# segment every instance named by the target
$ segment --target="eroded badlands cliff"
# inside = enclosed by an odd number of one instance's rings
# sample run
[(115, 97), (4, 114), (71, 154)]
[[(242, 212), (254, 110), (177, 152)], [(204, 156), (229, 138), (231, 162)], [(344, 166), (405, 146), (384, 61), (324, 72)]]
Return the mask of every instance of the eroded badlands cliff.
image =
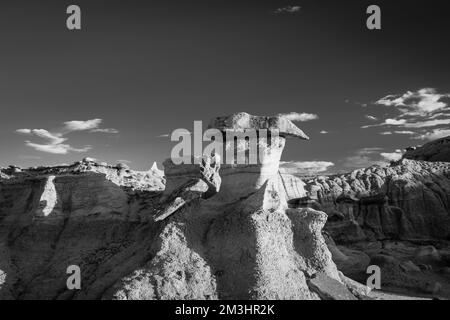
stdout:
[[(354, 288), (343, 275), (339, 274), (321, 232), (326, 220), (326, 213), (309, 208), (288, 208), (287, 200), (304, 195), (303, 186), (298, 178), (278, 173), (278, 165), (287, 135), (302, 138), (306, 137), (301, 130), (288, 120), (278, 117), (256, 117), (241, 113), (227, 118), (216, 119), (218, 130), (277, 129), (282, 134), (271, 141), (260, 141), (261, 157), (257, 164), (220, 166), (212, 157), (206, 156), (200, 165), (186, 165), (174, 166), (169, 160), (165, 162), (166, 179), (156, 169), (145, 172), (135, 172), (123, 166), (113, 167), (89, 161), (82, 161), (71, 166), (22, 170), (14, 167), (2, 170), (0, 189), (0, 242), (1, 298), (82, 299), (237, 299), (316, 299), (335, 296), (355, 299), (348, 289)], [(82, 275), (82, 290), (68, 290), (66, 286), (66, 268), (70, 265), (79, 265)], [(323, 292), (324, 288), (335, 287), (337, 293)]]
[[(212, 120), (210, 126), (223, 132), (250, 130), (279, 130), (279, 135), (273, 138), (258, 136), (259, 155), (257, 164), (221, 164), (217, 155), (205, 155), (200, 163), (175, 165), (171, 159), (164, 161), (164, 173), (155, 167), (145, 172), (135, 172), (124, 165), (110, 166), (87, 159), (69, 166), (23, 169), (11, 167), (0, 170), (0, 299), (340, 299), (364, 299), (369, 296), (367, 287), (350, 280), (345, 274), (365, 283), (365, 269), (370, 264), (377, 264), (391, 276), (384, 277), (386, 285), (398, 288), (410, 284), (410, 289), (419, 289), (429, 294), (446, 293), (445, 277), (440, 276), (448, 265), (450, 254), (444, 242), (449, 237), (450, 179), (449, 163), (403, 160), (386, 167), (374, 167), (357, 170), (348, 174), (314, 178), (306, 180), (279, 171), (279, 163), (287, 137), (307, 139), (306, 135), (290, 121), (281, 117), (258, 117), (241, 113)], [(82, 278), (80, 290), (68, 290), (66, 284), (68, 265), (79, 265)]]
[(430, 238), (446, 239), (450, 237), (450, 163), (417, 161), (405, 159), (386, 167), (374, 166), (369, 168), (356, 170), (348, 174), (314, 178), (307, 181), (305, 188), (312, 199), (316, 200), (322, 209), (329, 214), (329, 230), (335, 241), (344, 242), (367, 240)]

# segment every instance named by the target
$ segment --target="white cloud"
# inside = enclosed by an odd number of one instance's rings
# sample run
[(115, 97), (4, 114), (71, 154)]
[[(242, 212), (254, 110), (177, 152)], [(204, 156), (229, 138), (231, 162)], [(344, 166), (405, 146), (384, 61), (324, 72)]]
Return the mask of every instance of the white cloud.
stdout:
[(416, 133), (412, 131), (385, 131), (383, 132), (378, 133), (381, 135), (389, 135), (396, 134), (409, 135), (413, 135)]
[(29, 147), (33, 148), (37, 151), (54, 154), (66, 154), (70, 152), (70, 151), (75, 152), (86, 152), (93, 148), (90, 146), (86, 146), (83, 148), (74, 148), (67, 144), (39, 144), (33, 143), (29, 141), (25, 141), (25, 144)]
[(112, 128), (96, 128), (98, 129), (94, 129), (90, 130), (90, 132), (97, 133), (103, 133), (116, 134), (120, 132), (116, 129)]
[(319, 132), (321, 133), (319, 134), (328, 134), (329, 132), (325, 130), (323, 130)]
[(309, 113), (304, 113), (290, 112), (292, 113), (280, 114), (278, 115), (292, 121), (296, 122), (298, 121), (303, 122), (317, 119), (319, 118), (318, 115)]
[(398, 119), (400, 120), (394, 119), (389, 119), (389, 118), (384, 121), (385, 126), (386, 125), (403, 125), (407, 122), (406, 121), (405, 119)]
[(430, 127), (444, 125), (449, 125), (450, 123), (450, 118), (448, 119), (439, 119), (431, 120), (419, 121), (409, 122), (405, 119), (386, 119), (383, 123), (379, 124), (362, 126), (361, 128), (366, 128), (382, 126), (398, 126), (406, 128), (417, 128)]
[(16, 132), (19, 133), (25, 134), (29, 134), (31, 133), (31, 129), (17, 129)]
[(379, 153), (384, 149), (377, 147), (371, 147), (369, 148), (363, 148), (358, 150), (353, 154), (345, 158), (343, 162), (343, 166), (349, 168), (362, 168), (371, 166), (376, 164), (379, 165), (383, 165), (387, 163), (379, 158)]
[(377, 153), (379, 151), (383, 150), (383, 148), (377, 147), (366, 147), (368, 148), (363, 148), (358, 150), (358, 153), (364, 155)]
[(404, 119), (398, 119), (400, 120), (392, 119), (386, 119), (384, 123), (373, 125), (369, 125), (363, 126), (360, 128), (366, 128), (382, 126), (398, 126), (406, 128), (418, 128), (431, 127), (443, 125), (449, 125), (450, 123), (450, 118), (448, 119), (440, 119), (423, 121), (409, 122), (408, 122)]
[(370, 120), (374, 121), (378, 120), (378, 118), (374, 116), (370, 115), (365, 115), (366, 118)]
[(438, 111), (447, 108), (447, 104), (441, 99), (450, 97), (450, 94), (440, 94), (436, 92), (436, 89), (432, 88), (424, 88), (417, 91), (408, 91), (401, 95), (389, 95), (378, 100), (375, 104), (390, 106), (400, 107), (404, 112), (402, 113), (408, 113), (418, 115), (424, 115)]
[(403, 155), (403, 153), (399, 150), (394, 151), (396, 152), (388, 153), (380, 153), (380, 154), (385, 160), (390, 161), (397, 161), (401, 159)]
[(417, 136), (416, 139), (425, 140), (434, 140), (449, 136), (450, 136), (450, 129), (435, 129), (430, 132)]
[(366, 128), (382, 126), (388, 126), (399, 125), (403, 125), (407, 122), (406, 121), (405, 119), (393, 119), (389, 118), (385, 120), (384, 121), (384, 122), (379, 124), (369, 125), (362, 126), (361, 128)]
[(287, 7), (276, 8), (278, 9), (274, 10), (274, 13), (278, 14), (283, 13), (295, 13), (300, 11), (301, 7), (299, 6), (285, 6)]
[(426, 134), (422, 134), (409, 130), (386, 131), (379, 134), (387, 134), (391, 133), (411, 135), (413, 138), (427, 140), (439, 136), (442, 131), (447, 129), (450, 124), (450, 108), (448, 104), (450, 100), (450, 93), (438, 93), (436, 89), (432, 88), (423, 88), (416, 91), (408, 91), (402, 94), (390, 95), (384, 97), (375, 102), (375, 104), (391, 107), (396, 114), (389, 112), (390, 117), (378, 124), (362, 126), (362, 128), (376, 127), (381, 126), (395, 126), (407, 129), (417, 129), (433, 127), (437, 127), (436, 129)]
[(422, 121), (410, 123), (407, 123), (403, 124), (403, 127), (410, 128), (417, 128), (430, 127), (442, 125), (449, 125), (450, 123), (450, 119), (438, 119), (436, 120)]
[(303, 175), (307, 174), (308, 175), (327, 171), (329, 167), (334, 166), (334, 163), (326, 161), (304, 161), (300, 162), (291, 161), (287, 162), (280, 162), (280, 171), (284, 173)]
[(393, 161), (397, 161), (401, 159), (403, 154), (402, 150), (395, 150), (395, 152), (387, 153), (389, 152), (379, 152), (384, 149), (376, 147), (374, 148), (365, 148), (357, 150), (354, 154), (346, 158), (343, 166), (351, 168), (362, 168), (369, 167), (373, 165), (378, 165), (382, 166), (387, 165), (388, 162)]
[[(29, 135), (33, 135), (48, 141), (48, 145), (53, 146), (60, 145), (68, 139), (66, 139), (61, 137), (61, 134), (58, 133), (54, 134), (44, 129), (17, 129), (16, 132)], [(37, 145), (32, 143), (28, 141), (26, 141), (26, 145), (27, 145), (36, 149), (37, 148), (42, 149), (42, 145)]]
[(102, 119), (93, 119), (84, 121), (79, 121), (77, 120), (64, 122), (65, 127), (64, 128), (65, 130), (70, 132), (73, 131), (80, 131), (96, 129), (102, 123)]
[(36, 143), (29, 141), (25, 141), (25, 145), (38, 151), (53, 154), (66, 154), (70, 152), (85, 152), (92, 149), (92, 146), (88, 145), (81, 148), (76, 148), (64, 142), (69, 140), (63, 136), (75, 131), (84, 131), (89, 130), (89, 132), (118, 133), (117, 129), (109, 128), (98, 128), (102, 121), (101, 119), (91, 119), (93, 120), (81, 121), (70, 121), (64, 122), (63, 128), (57, 132), (53, 132), (43, 129), (19, 129), (15, 131), (18, 133), (34, 136), (45, 140), (45, 143)]
[(52, 144), (60, 144), (67, 140), (67, 139), (61, 137), (61, 134), (56, 133), (56, 134), (51, 133), (44, 129), (33, 129), (32, 131), (31, 129), (31, 134), (33, 134), (38, 137), (45, 139), (46, 139)]

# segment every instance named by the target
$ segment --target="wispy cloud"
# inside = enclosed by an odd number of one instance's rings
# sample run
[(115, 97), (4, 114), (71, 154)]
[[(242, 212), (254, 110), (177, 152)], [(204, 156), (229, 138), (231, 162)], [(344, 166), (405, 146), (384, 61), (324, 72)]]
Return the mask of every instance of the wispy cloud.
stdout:
[(402, 130), (400, 131), (387, 131), (381, 132), (378, 134), (383, 135), (390, 135), (394, 134), (409, 135), (413, 135), (416, 133), (412, 131), (406, 131)]
[(64, 126), (63, 130), (68, 132), (77, 131), (84, 131), (98, 128), (101, 123), (102, 123), (102, 119), (93, 119), (84, 121), (79, 121), (77, 120), (64, 122)]
[(440, 119), (425, 121), (420, 121), (412, 123), (408, 123), (402, 124), (403, 127), (408, 128), (418, 128), (431, 127), (443, 125), (450, 125), (450, 118), (448, 119)]
[(397, 161), (401, 159), (403, 155), (403, 152), (400, 150), (396, 150), (395, 152), (387, 153), (380, 153), (381, 157), (385, 159), (385, 160), (390, 162), (391, 161)]
[(304, 161), (300, 162), (292, 161), (287, 162), (280, 162), (280, 172), (287, 173), (297, 175), (307, 175), (314, 174), (327, 171), (329, 167), (334, 166), (334, 163), (326, 161)]
[(314, 120), (318, 119), (320, 117), (316, 114), (308, 113), (303, 113), (292, 112), (288, 113), (280, 114), (278, 115), (286, 118), (291, 121), (298, 122), (302, 122)]
[(97, 128), (99, 129), (94, 129), (90, 130), (90, 132), (97, 133), (101, 133), (116, 134), (120, 132), (116, 129), (112, 128)]
[[(432, 88), (425, 88), (415, 91), (408, 91), (402, 94), (391, 94), (377, 100), (374, 105), (389, 107), (388, 113), (388, 117), (380, 123), (362, 126), (362, 128), (379, 127), (394, 127), (408, 129), (410, 130), (390, 130), (379, 133), (383, 135), (392, 134), (403, 134), (410, 135), (412, 138), (426, 140), (441, 136), (446, 129), (450, 124), (450, 108), (448, 104), (450, 100), (450, 93), (438, 93), (436, 89)], [(421, 131), (425, 128), (431, 128), (436, 127), (431, 131), (425, 134)]]
[(67, 140), (68, 139), (62, 138), (62, 134), (58, 133), (53, 134), (48, 131), (44, 129), (20, 129), (16, 131), (23, 134), (34, 135), (41, 138), (48, 140), (49, 143), (55, 145), (60, 144)]
[(398, 126), (406, 128), (418, 128), (431, 127), (443, 125), (449, 125), (450, 123), (450, 118), (448, 119), (440, 119), (424, 121), (407, 122), (407, 120), (403, 119), (386, 119), (383, 123), (374, 125), (370, 125), (362, 126), (362, 128), (365, 128), (381, 126)]
[(86, 152), (92, 149), (92, 146), (87, 145), (82, 148), (74, 148), (67, 144), (50, 144), (52, 143), (45, 144), (41, 144), (33, 143), (29, 141), (25, 141), (25, 145), (34, 149), (37, 151), (54, 154), (66, 154), (70, 152), (77, 152), (79, 153)]
[(81, 153), (92, 149), (92, 145), (86, 145), (80, 148), (73, 147), (65, 142), (69, 139), (64, 137), (64, 136), (72, 132), (81, 131), (113, 133), (119, 133), (116, 129), (109, 128), (103, 129), (97, 127), (102, 123), (102, 119), (91, 119), (93, 120), (81, 121), (76, 120), (64, 122), (62, 128), (54, 132), (51, 132), (45, 129), (17, 129), (16, 133), (37, 137), (43, 139), (45, 143), (37, 143), (29, 141), (30, 140), (25, 141), (25, 145), (37, 151), (54, 154), (67, 154), (70, 152), (76, 152)]
[(431, 131), (424, 134), (418, 135), (420, 136), (415, 137), (415, 139), (426, 140), (432, 140), (439, 139), (445, 137), (450, 136), (450, 129), (435, 129)]
[(366, 118), (373, 121), (377, 121), (379, 119), (377, 117), (370, 115), (365, 115)]
[(319, 132), (321, 133), (319, 134), (328, 134), (329, 132), (325, 130), (323, 130)]
[(288, 14), (292, 14), (300, 11), (301, 9), (301, 7), (297, 5), (289, 5), (291, 6), (280, 7), (273, 11), (276, 14), (284, 14), (282, 13)]
[(441, 100), (444, 98), (449, 98), (450, 94), (440, 94), (433, 88), (425, 88), (415, 91), (407, 91), (406, 93), (398, 95), (389, 95), (382, 98), (375, 102), (375, 104), (381, 105), (398, 107), (403, 114), (414, 115), (426, 115), (441, 110), (447, 109), (447, 104)]
[(380, 152), (384, 149), (377, 147), (367, 147), (369, 148), (364, 148), (357, 150), (352, 154), (347, 157), (342, 161), (344, 167), (355, 169), (353, 168), (361, 168), (368, 167), (375, 164), (382, 165), (386, 163), (380, 157)]

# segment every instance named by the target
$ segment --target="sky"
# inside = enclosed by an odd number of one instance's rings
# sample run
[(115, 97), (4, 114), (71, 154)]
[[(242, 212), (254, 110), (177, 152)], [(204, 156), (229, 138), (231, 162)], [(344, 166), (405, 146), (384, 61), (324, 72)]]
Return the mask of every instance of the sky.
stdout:
[[(309, 135), (310, 141), (289, 139), (283, 154), (283, 164), (295, 172), (296, 168), (327, 172), (343, 172), (398, 158), (402, 148), (423, 143), (450, 134), (450, 21), (445, 1), (431, 0), (416, 5), (410, 1), (375, 1), (381, 9), (381, 30), (368, 30), (366, 9), (373, 1), (251, 1), (183, 0), (145, 1), (134, 0), (84, 1), (39, 1), (5, 0), (0, 3), (0, 166), (15, 165), (24, 167), (70, 163), (88, 156), (108, 163), (127, 162), (132, 169), (147, 170), (155, 160), (160, 166), (175, 144), (167, 135), (177, 128), (192, 130), (194, 120), (202, 120), (206, 126), (211, 118), (242, 111), (257, 115), (291, 114), (297, 126)], [(68, 30), (66, 8), (75, 3), (81, 8), (81, 30)]]

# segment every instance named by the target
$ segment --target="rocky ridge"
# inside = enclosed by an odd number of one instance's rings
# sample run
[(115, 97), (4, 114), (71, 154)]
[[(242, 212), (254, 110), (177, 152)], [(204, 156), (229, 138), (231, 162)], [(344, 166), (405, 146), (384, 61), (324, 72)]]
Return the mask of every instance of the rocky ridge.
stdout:
[[(261, 141), (262, 155), (257, 165), (226, 165), (219, 168), (209, 156), (205, 156), (203, 165), (171, 166), (169, 162), (165, 163), (165, 178), (156, 169), (145, 172), (135, 172), (122, 165), (110, 166), (87, 160), (68, 166), (24, 170), (12, 167), (0, 170), (0, 299), (238, 299), (325, 299), (354, 298), (357, 286), (337, 270), (321, 232), (327, 218), (325, 213), (314, 209), (293, 207), (288, 204), (289, 200), (304, 196), (305, 192), (300, 179), (279, 172), (277, 168), (287, 135), (306, 140), (306, 135), (287, 119), (276, 117), (257, 117), (242, 113), (213, 121), (221, 131), (268, 128), (287, 131), (273, 142)], [(82, 274), (82, 290), (71, 291), (66, 288), (66, 267), (74, 264), (80, 266)]]
[(434, 238), (447, 239), (450, 235), (450, 164), (443, 162), (429, 162), (404, 159), (387, 167), (373, 166), (368, 168), (356, 170), (348, 174), (319, 177), (306, 181), (305, 189), (310, 197), (317, 202), (320, 206), (329, 216), (329, 222), (327, 228), (335, 241), (342, 243), (370, 240), (423, 238)]
[(404, 159), (419, 160), (426, 161), (439, 162), (450, 162), (450, 136), (449, 136), (429, 142), (419, 147), (408, 147), (403, 157)]
[[(402, 160), (383, 167), (377, 166), (356, 170), (347, 174), (316, 177), (305, 181), (306, 196), (295, 201), (305, 206), (309, 206), (323, 210), (328, 214), (325, 237), (327, 244), (338, 267), (346, 276), (361, 282), (366, 282), (368, 266), (374, 265), (380, 268), (382, 281), (382, 289), (407, 295), (448, 299), (450, 295), (450, 283), (448, 279), (450, 264), (450, 163), (406, 159), (412, 155), (407, 152)], [(433, 159), (445, 159), (446, 148), (435, 147), (442, 145), (442, 141), (424, 146), (424, 150), (432, 149)], [(417, 155), (423, 155), (423, 150), (417, 149)]]
[[(131, 170), (123, 164), (112, 166), (87, 158), (72, 165), (23, 169), (13, 166), (0, 169), (0, 299), (308, 299), (367, 299), (370, 290), (346, 276), (365, 283), (367, 265), (378, 264), (382, 269), (385, 288), (416, 290), (425, 294), (450, 294), (450, 288), (445, 279), (449, 267), (450, 247), (445, 241), (449, 238), (450, 178), (449, 163), (422, 161), (425, 153), (427, 160), (443, 159), (438, 150), (445, 152), (442, 142), (407, 152), (402, 160), (385, 167), (375, 166), (340, 175), (320, 176), (304, 179), (279, 171), (279, 163), (287, 137), (307, 139), (306, 134), (289, 121), (281, 117), (260, 117), (240, 113), (214, 119), (209, 124), (223, 133), (253, 129), (277, 130), (280, 134), (275, 140), (260, 139), (257, 146), (262, 149), (257, 164), (220, 165), (214, 157), (206, 156), (199, 165), (175, 165), (168, 159), (164, 164), (164, 173), (154, 165), (149, 171), (140, 172)], [(82, 290), (72, 291), (66, 289), (66, 267), (73, 264), (79, 265), (82, 271)]]

